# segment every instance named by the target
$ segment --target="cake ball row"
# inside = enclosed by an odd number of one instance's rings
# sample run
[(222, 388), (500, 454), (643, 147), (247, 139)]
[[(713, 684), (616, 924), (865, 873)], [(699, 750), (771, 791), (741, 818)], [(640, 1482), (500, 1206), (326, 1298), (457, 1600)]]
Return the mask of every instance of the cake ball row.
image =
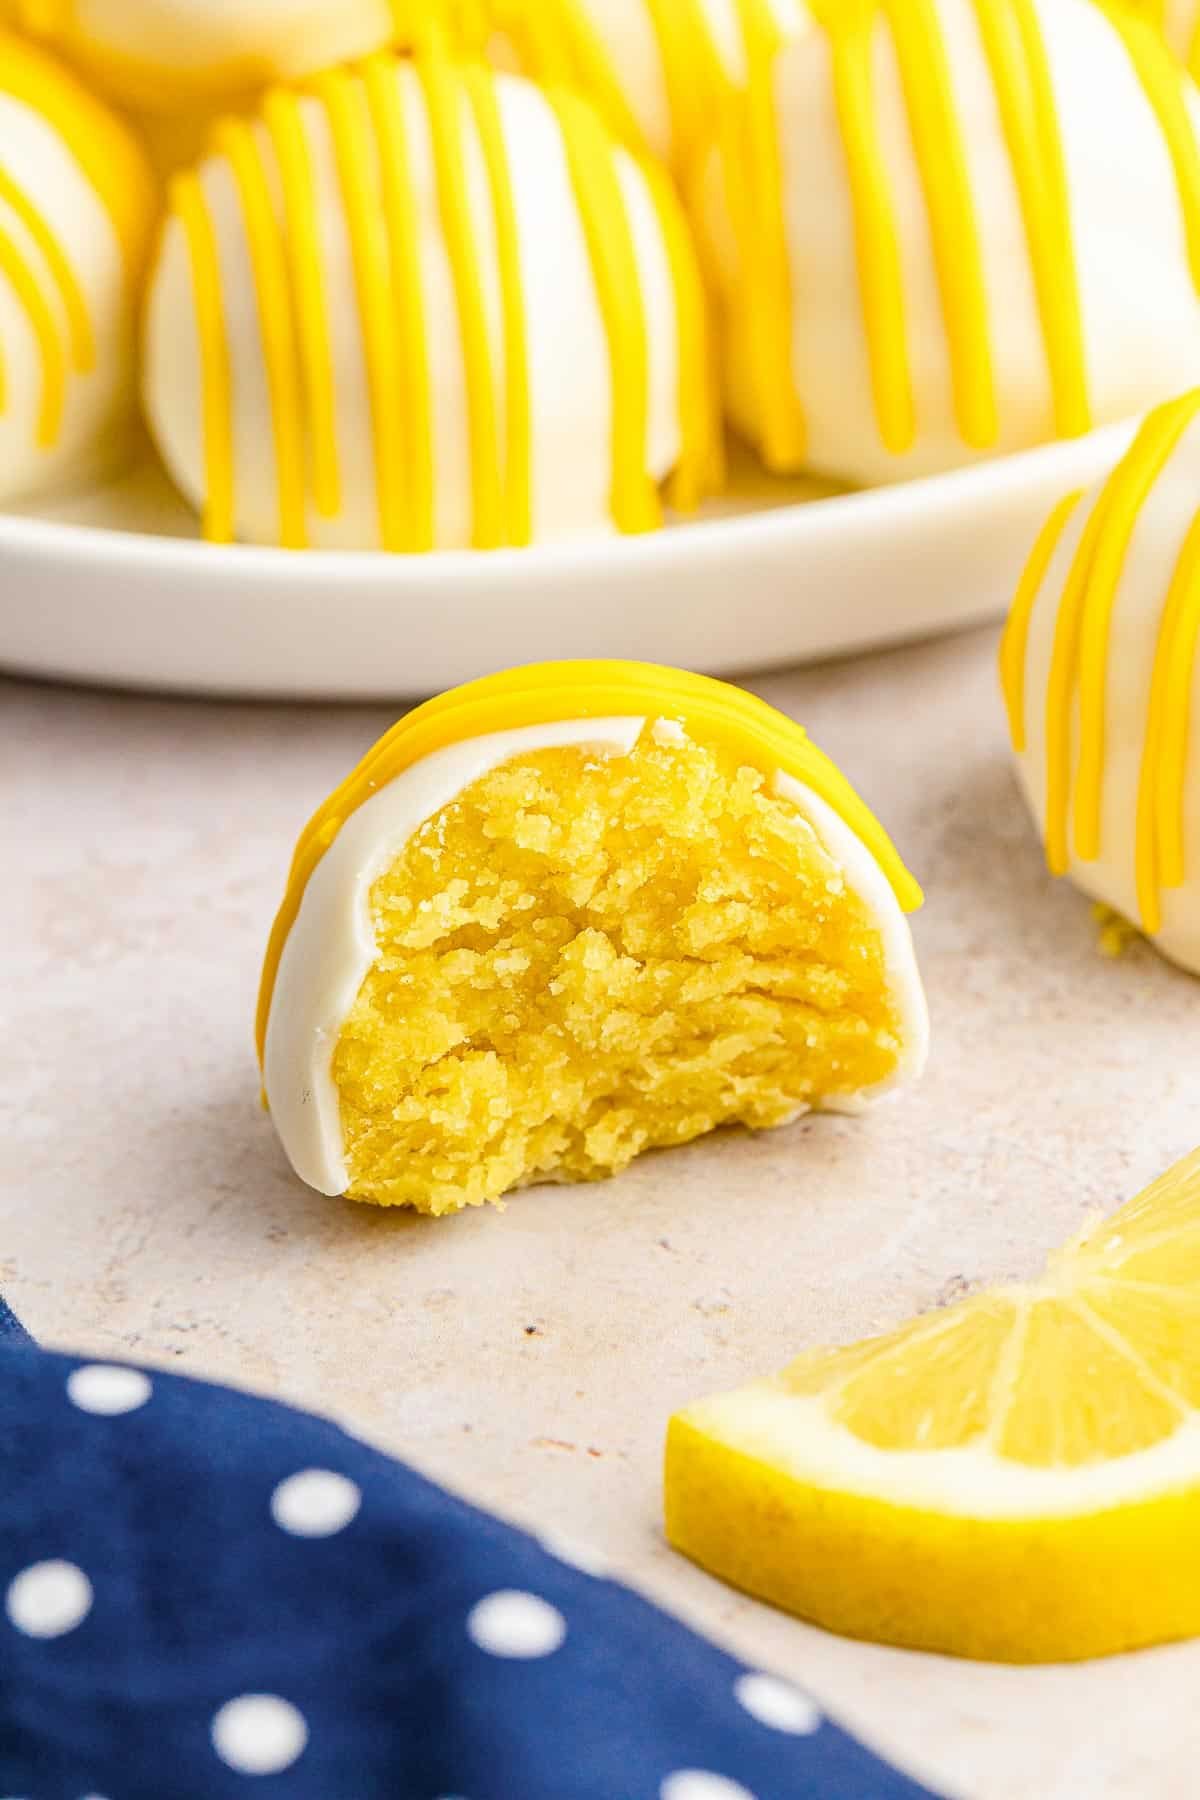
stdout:
[[(1200, 378), (1200, 93), (1151, 23), (1117, 0), (620, 0), (453, 0), (377, 18), (365, 7), (248, 7), (218, 32), (212, 11), (152, 0), (78, 10), (13, 0), (19, 22), (73, 54), (95, 82), (128, 95), (133, 42), (162, 105), (181, 106), (189, 80), (224, 100), (275, 76), (290, 79), (209, 125), (205, 153), (172, 176), (147, 278), (157, 194), (130, 130), (54, 58), (11, 32), (0, 41), (12, 129), (0, 130), (0, 340), (14, 398), (3, 416), (0, 502), (80, 478), (141, 406), (162, 459), (213, 541), (400, 551), (516, 546), (608, 530), (644, 531), (722, 487), (721, 412), (772, 468), (871, 484), (933, 473), (1051, 441), (1145, 409)], [(378, 35), (413, 46), (310, 72), (308, 61), (370, 48)], [(85, 290), (97, 337), (87, 362), (76, 300)], [(145, 318), (135, 381), (133, 318)]]

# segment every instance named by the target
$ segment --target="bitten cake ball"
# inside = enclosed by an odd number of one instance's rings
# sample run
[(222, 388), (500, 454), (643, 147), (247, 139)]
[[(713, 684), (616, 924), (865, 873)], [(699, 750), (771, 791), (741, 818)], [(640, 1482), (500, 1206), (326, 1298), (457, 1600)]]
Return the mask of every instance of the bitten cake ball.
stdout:
[(1127, 455), (1104, 484), (1057, 507), (1036, 545), (1013, 606), (1002, 647), (1001, 672), (1021, 782), (1045, 842), (1049, 867), (1143, 930), (1169, 958), (1200, 974), (1200, 680), (1196, 654), (1200, 612), (1200, 392), (1193, 392), (1151, 413)]
[(145, 407), (163, 457), (183, 492), (202, 511), (207, 536), (295, 547), (486, 548), (611, 529), (640, 532), (661, 522), (658, 483), (674, 472), (672, 499), (691, 506), (716, 466), (717, 446), (703, 294), (687, 229), (666, 178), (618, 148), (583, 101), (435, 54), (407, 62), (386, 55), (317, 77), (306, 91), (274, 90), (255, 120), (222, 122), (200, 166), (176, 178), (149, 305), (144, 364)]
[(39, 50), (0, 30), (0, 504), (32, 497), (102, 473), (127, 447), (137, 402), (133, 366), (136, 313), (157, 204), (150, 172), (132, 135), (65, 70)]
[(920, 1070), (928, 1029), (905, 912), (921, 895), (872, 815), (799, 727), (753, 697), (713, 680), (646, 665), (599, 662), (526, 667), (457, 689), (407, 715), (366, 757), (304, 830), (264, 967), (258, 1026), (267, 1100), (294, 1169), (317, 1190), (441, 1215), (533, 1182), (587, 1180), (620, 1170), (643, 1149), (684, 1143), (721, 1125), (776, 1126), (812, 1108), (848, 1110)]
[(1200, 376), (1200, 94), (1152, 28), (1124, 7), (1083, 0), (819, 0), (816, 27), (795, 38), (745, 96), (742, 123), (708, 164), (697, 203), (722, 302), (730, 416), (774, 467), (809, 467), (864, 484), (922, 475), (1076, 434), (1159, 402)]
[(781, 43), (801, 29), (809, 19), (804, 0), (656, 0), (479, 0), (481, 11), (491, 18), (491, 54), (512, 59), (517, 67), (542, 82), (569, 85), (588, 96), (620, 139), (686, 173), (696, 153), (714, 136), (723, 92), (747, 82), (751, 66), (765, 66)]
[(15, 21), (58, 47), (116, 98), (147, 111), (167, 113), (243, 98), (272, 83), (292, 79), (389, 45), (424, 13), (433, 16), (450, 10), (456, 0), (238, 0), (235, 5), (209, 0), (86, 0), (82, 5), (63, 0), (10, 0)]

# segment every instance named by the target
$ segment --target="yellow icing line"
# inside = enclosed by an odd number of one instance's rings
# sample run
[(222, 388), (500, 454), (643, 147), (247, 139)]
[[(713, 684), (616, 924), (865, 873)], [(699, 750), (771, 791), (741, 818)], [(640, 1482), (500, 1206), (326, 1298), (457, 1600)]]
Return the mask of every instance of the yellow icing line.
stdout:
[(511, 546), (526, 546), (532, 539), (532, 429), (528, 342), (520, 245), (506, 141), (493, 76), (481, 67), (468, 69), (463, 76), (484, 158), (491, 193), (504, 328), (505, 460), (503, 489), (504, 541)]
[(744, 262), (743, 279), (749, 291), (751, 346), (761, 437), (760, 452), (769, 468), (786, 471), (798, 467), (805, 457), (806, 433), (800, 397), (796, 394), (792, 350), (793, 310), (792, 279), (783, 201), (782, 161), (774, 89), (774, 59), (783, 40), (765, 0), (735, 0), (745, 46), (747, 74), (744, 92), (739, 98), (731, 88), (723, 104), (730, 116), (724, 132), (732, 150), (731, 176), (736, 192), (731, 196)]
[(1185, 825), (1184, 810), (1197, 639), (1200, 632), (1200, 514), (1196, 514), (1188, 533), (1172, 585), (1177, 607), (1176, 625), (1167, 642), (1166, 681), (1157, 778), (1151, 785), (1155, 808), (1160, 886), (1167, 888), (1180, 887), (1185, 880)]
[(231, 543), (234, 535), (234, 453), (232, 419), (232, 383), (220, 277), (219, 254), (212, 220), (198, 175), (189, 172), (173, 178), (168, 204), (184, 230), (191, 268), (196, 326), (202, 369), (205, 482), (204, 486), (203, 531), (209, 542)]
[(1105, 741), (1105, 715), (1108, 653), (1112, 613), (1131, 538), (1145, 500), (1193, 417), (1200, 411), (1199, 391), (1159, 409), (1148, 423), (1148, 428), (1110, 480), (1105, 520), (1097, 540), (1087, 580), (1080, 620), (1078, 667), (1080, 723), (1075, 800), (1075, 849), (1082, 860), (1091, 861), (1099, 857)]
[(916, 418), (907, 346), (901, 256), (886, 167), (878, 141), (871, 81), (871, 39), (868, 27), (831, 32), (831, 51), (836, 108), (844, 148), (853, 209), (860, 292), (877, 422), (884, 447), (898, 455), (911, 448), (916, 434)]
[(36, 341), (41, 367), (41, 392), (35, 428), (35, 441), (38, 448), (45, 450), (53, 447), (61, 435), (67, 378), (67, 364), (54, 315), (43, 296), (41, 289), (18, 247), (4, 230), (0, 227), (0, 276), (9, 283)]
[(95, 343), (87, 305), (71, 264), (56, 235), (40, 211), (4, 168), (0, 168), (0, 201), (9, 207), (27, 231), (47, 265), (66, 314), (73, 366), (79, 373), (88, 373), (95, 367)]
[(1022, 211), (1054, 398), (1056, 433), (1065, 438), (1091, 429), (1082, 315), (1065, 165), (1050, 70), (1036, 10), (1031, 0), (975, 0), (975, 9), (991, 70)]
[(227, 159), (237, 187), (253, 274), (263, 358), (269, 392), (277, 490), (279, 542), (284, 548), (304, 548), (307, 544), (302, 395), (285, 252), (254, 129), (243, 121), (225, 120), (213, 130), (213, 150)]
[[(649, 148), (637, 119), (627, 99), (619, 76), (601, 38), (577, 0), (541, 0), (541, 5), (554, 12), (564, 58), (572, 68), (573, 84), (595, 105), (611, 131), (623, 141), (646, 153)], [(528, 8), (531, 14), (537, 11), (536, 5)]]
[(392, 319), (391, 285), (387, 234), (372, 168), (372, 147), (362, 85), (349, 71), (338, 69), (317, 76), (310, 87), (325, 109), (334, 152), (352, 258), (372, 423), (378, 526), (384, 550), (395, 552), (407, 548), (402, 440), (399, 413), (402, 401), (401, 374)]
[(324, 517), (334, 517), (342, 510), (335, 395), (325, 283), (317, 218), (317, 199), (305, 127), (299, 102), (293, 93), (275, 89), (264, 102), (263, 117), (279, 168), (286, 221), (285, 242), (307, 413), (307, 442), (312, 470), (312, 486), (315, 508)]
[[(1182, 805), (1194, 636), (1183, 666), (1188, 685), (1182, 693), (1172, 691), (1180, 650), (1179, 633), (1188, 609), (1196, 613), (1197, 552), (1200, 548), (1200, 514), (1194, 516), (1175, 568), (1162, 613), (1152, 672), (1139, 778), (1135, 838), (1135, 871), (1139, 918), (1143, 931), (1152, 936), (1162, 927), (1161, 890), (1167, 883), (1164, 830), (1173, 835)], [(1164, 742), (1171, 718), (1171, 702), (1181, 705), (1182, 735), (1177, 735), (1171, 756), (1164, 756)]]
[(1056, 621), (1045, 703), (1046, 779), (1046, 853), (1049, 869), (1056, 875), (1065, 874), (1069, 868), (1068, 819), (1070, 784), (1070, 734), (1080, 619), (1092, 560), (1111, 500), (1111, 483), (1101, 490), (1087, 520), (1064, 590)]
[(701, 0), (646, 0), (646, 6), (658, 43), (672, 124), (672, 159), (675, 167), (687, 173), (711, 123), (713, 102), (727, 78)]
[(477, 233), (473, 222), (464, 155), (462, 114), (465, 98), (461, 76), (442, 55), (433, 55), (418, 62), (428, 110), (443, 232), (453, 274), (466, 381), (473, 508), (472, 546), (483, 550), (503, 543), (504, 523), (499, 465), (497, 413), (491, 349), (478, 254)]
[(1010, 610), (1000, 649), (1000, 674), (1013, 749), (1020, 754), (1026, 749), (1025, 711), (1025, 670), (1028, 640), (1033, 611), (1050, 563), (1068, 522), (1082, 497), (1082, 492), (1075, 492), (1061, 500), (1043, 526), (1024, 570)]
[(1179, 64), (1152, 28), (1129, 12), (1120, 0), (1098, 0), (1102, 11), (1123, 42), (1138, 79), (1158, 121), (1175, 174), (1193, 280), (1200, 290), (1200, 150), (1186, 100)]
[(132, 277), (140, 275), (148, 250), (150, 229), (158, 208), (155, 184), (150, 168), (132, 133), (70, 73), (37, 48), (0, 30), (0, 92), (9, 94), (43, 116), (59, 133), (109, 216)]
[(612, 516), (620, 530), (631, 533), (654, 529), (662, 522), (656, 490), (646, 471), (649, 400), (649, 349), (640, 274), (625, 202), (617, 172), (614, 148), (593, 111), (573, 96), (552, 90), (547, 97), (557, 116), (595, 278), (596, 290), (609, 347), (612, 389)]
[(409, 713), (387, 732), (311, 818), (297, 844), (286, 891), (267, 947), (259, 996), (256, 1035), (261, 1062), (279, 960), (311, 875), (349, 817), (376, 791), (438, 749), (496, 732), (558, 720), (637, 716), (678, 720), (700, 741), (719, 744), (761, 769), (787, 772), (832, 807), (876, 859), (905, 911), (917, 910), (923, 895), (878, 821), (837, 768), (810, 742), (803, 728), (751, 694), (710, 678), (654, 665), (611, 661), (536, 664), (490, 676), (442, 695)]
[(984, 448), (994, 444), (998, 429), (992, 367), (986, 291), (978, 227), (965, 150), (957, 116), (946, 50), (932, 0), (880, 0), (896, 49), (916, 159), (927, 206), (935, 264), (950, 355), (956, 417), (963, 440), (972, 447)]
[(678, 512), (693, 512), (710, 485), (720, 487), (722, 446), (711, 380), (705, 299), (691, 241), (674, 190), (663, 169), (648, 163), (644, 170), (655, 205), (672, 275), (676, 318), (680, 438), (679, 458), (668, 489), (671, 504)]
[(403, 547), (414, 552), (431, 550), (434, 543), (434, 457), (431, 379), (415, 202), (403, 108), (403, 72), (391, 59), (374, 57), (364, 67), (367, 95), (380, 155), (380, 171), (393, 300), (393, 327), (404, 400), (399, 410), (405, 472)]

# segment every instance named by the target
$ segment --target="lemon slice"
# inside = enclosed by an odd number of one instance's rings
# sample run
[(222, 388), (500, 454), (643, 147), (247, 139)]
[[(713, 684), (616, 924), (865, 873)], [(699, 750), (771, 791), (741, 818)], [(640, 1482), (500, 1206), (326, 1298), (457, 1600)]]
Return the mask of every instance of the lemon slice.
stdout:
[(1116, 1213), (1054, 1254), (1039, 1282), (995, 1289), (851, 1347), (806, 1353), (776, 1377), (698, 1403), (671, 1419), (666, 1454), (666, 1521), (670, 1542), (715, 1575), (837, 1632), (889, 1643), (1004, 1661), (1074, 1660), (1200, 1633), (1200, 1155), (1197, 1151)]

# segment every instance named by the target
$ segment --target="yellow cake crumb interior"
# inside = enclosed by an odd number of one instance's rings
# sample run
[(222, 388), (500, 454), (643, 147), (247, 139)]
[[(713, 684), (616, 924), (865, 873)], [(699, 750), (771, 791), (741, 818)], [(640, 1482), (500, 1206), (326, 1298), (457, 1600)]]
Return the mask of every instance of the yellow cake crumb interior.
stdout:
[(483, 776), (424, 824), (370, 891), (379, 951), (340, 1034), (333, 1061), (353, 1197), (437, 1213), (496, 1199), (514, 1186), (542, 1179), (588, 1180), (620, 1169), (646, 1148), (681, 1144), (723, 1124), (773, 1127), (808, 1107), (871, 1087), (892, 1072), (900, 1052), (899, 1027), (873, 918), (793, 803), (773, 795), (763, 774), (662, 724), (648, 727), (627, 756), (571, 746), (524, 755)]

